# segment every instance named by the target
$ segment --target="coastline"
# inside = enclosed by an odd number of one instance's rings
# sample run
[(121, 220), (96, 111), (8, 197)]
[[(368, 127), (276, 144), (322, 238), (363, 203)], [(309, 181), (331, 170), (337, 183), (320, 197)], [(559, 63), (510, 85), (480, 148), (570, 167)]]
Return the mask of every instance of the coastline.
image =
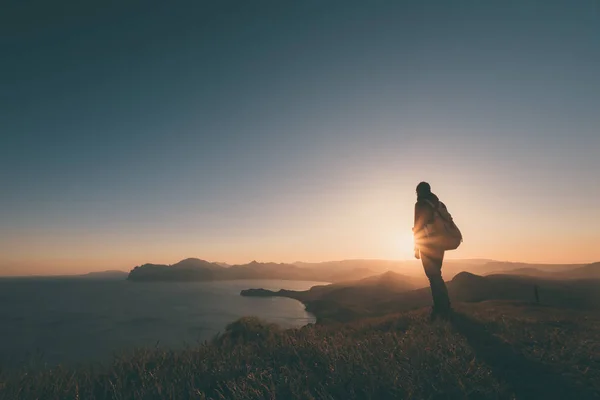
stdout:
[(358, 307), (331, 299), (321, 299), (318, 293), (312, 293), (312, 288), (306, 291), (296, 291), (283, 289), (276, 291), (260, 288), (257, 289), (251, 288), (240, 291), (240, 295), (244, 297), (280, 297), (293, 299), (301, 302), (304, 306), (306, 312), (314, 316), (316, 321), (315, 323), (319, 325), (335, 323), (343, 323), (348, 322), (371, 315), (375, 315), (368, 310), (362, 307)]

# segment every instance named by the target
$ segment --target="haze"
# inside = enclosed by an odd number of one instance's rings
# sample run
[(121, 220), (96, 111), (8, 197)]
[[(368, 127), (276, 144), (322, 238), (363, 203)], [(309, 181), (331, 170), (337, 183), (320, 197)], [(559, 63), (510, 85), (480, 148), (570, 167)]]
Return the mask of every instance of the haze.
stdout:
[(101, 269), (128, 269), (146, 262), (169, 263), (191, 256), (233, 263), (253, 260), (285, 262), (365, 258), (410, 259), (416, 183), (425, 179), (450, 209), (466, 240), (453, 257), (552, 263), (600, 261), (600, 187), (598, 183), (600, 167), (600, 6), (597, 1), (441, 2), (343, 1), (287, 2), (209, 1), (105, 3), (48, 2), (32, 7), (23, 1), (4, 6), (0, 18), (2, 61), (0, 71), (0, 275), (79, 273)]

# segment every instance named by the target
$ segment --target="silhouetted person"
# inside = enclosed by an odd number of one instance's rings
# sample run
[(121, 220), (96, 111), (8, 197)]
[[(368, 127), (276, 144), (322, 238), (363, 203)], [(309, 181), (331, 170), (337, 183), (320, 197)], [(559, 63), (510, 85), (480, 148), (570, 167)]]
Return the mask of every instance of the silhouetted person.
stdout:
[[(451, 305), (446, 286), (441, 273), (442, 264), (446, 250), (457, 248), (462, 240), (462, 236), (454, 224), (445, 206), (431, 190), (430, 185), (426, 182), (420, 182), (416, 188), (417, 200), (415, 206), (414, 225), (413, 229), (415, 240), (415, 257), (421, 260), (425, 273), (429, 280), (433, 299), (432, 320), (438, 316), (447, 317), (451, 311)], [(453, 226), (455, 230), (450, 236), (446, 233), (451, 228), (445, 228), (445, 224)], [(443, 218), (436, 221), (435, 218)]]
[(535, 286), (534, 284), (534, 294), (536, 303), (538, 304), (540, 303), (539, 296), (539, 291), (537, 283)]

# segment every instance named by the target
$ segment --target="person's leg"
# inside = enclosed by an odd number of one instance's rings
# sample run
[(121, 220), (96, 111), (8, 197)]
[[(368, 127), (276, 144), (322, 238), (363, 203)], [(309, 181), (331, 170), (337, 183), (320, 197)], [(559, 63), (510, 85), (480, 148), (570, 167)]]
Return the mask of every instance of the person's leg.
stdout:
[(441, 270), (444, 253), (442, 252), (428, 252), (421, 254), (422, 261), (425, 272), (429, 280), (434, 304), (433, 309), (435, 314), (447, 314), (450, 310), (450, 303), (447, 288), (441, 274)]

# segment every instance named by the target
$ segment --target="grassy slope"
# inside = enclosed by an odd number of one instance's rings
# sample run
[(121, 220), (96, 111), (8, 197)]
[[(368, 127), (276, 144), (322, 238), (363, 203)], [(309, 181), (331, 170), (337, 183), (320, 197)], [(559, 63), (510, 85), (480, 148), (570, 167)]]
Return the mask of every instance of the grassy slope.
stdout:
[(146, 350), (118, 358), (108, 367), (85, 367), (75, 370), (55, 368), (0, 380), (0, 399), (143, 399), (176, 398), (251, 399), (280, 398), (331, 399), (373, 398), (490, 398), (594, 398), (600, 391), (600, 319), (595, 315), (521, 303), (485, 302), (476, 304), (458, 304), (458, 313), (452, 322), (429, 322), (427, 312), (420, 310), (345, 324), (311, 325), (300, 329), (283, 331), (252, 318), (245, 318), (230, 325), (225, 333), (211, 342), (181, 351)]

